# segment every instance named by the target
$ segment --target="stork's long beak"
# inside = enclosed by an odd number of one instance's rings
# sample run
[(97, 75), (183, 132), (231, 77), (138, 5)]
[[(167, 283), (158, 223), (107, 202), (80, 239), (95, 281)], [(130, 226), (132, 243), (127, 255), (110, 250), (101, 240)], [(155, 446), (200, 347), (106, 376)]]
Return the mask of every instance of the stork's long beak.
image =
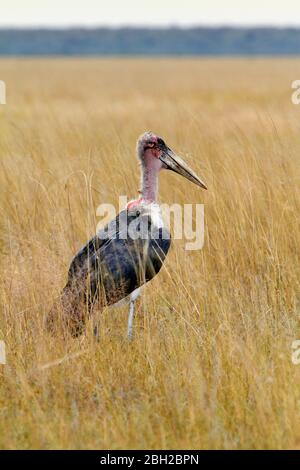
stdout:
[(165, 147), (162, 151), (160, 159), (165, 165), (167, 169), (171, 170), (183, 176), (192, 182), (204, 189), (208, 189), (204, 183), (186, 163), (169, 148)]

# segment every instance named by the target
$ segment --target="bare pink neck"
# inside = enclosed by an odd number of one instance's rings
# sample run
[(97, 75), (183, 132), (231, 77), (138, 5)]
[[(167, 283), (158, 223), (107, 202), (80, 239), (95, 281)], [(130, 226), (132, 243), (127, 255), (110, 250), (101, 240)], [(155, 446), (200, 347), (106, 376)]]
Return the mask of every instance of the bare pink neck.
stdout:
[(150, 153), (146, 153), (143, 157), (142, 163), (141, 186), (140, 196), (138, 199), (131, 201), (127, 204), (127, 209), (135, 205), (142, 203), (155, 203), (157, 198), (157, 188), (158, 174), (162, 167), (160, 159)]
[(142, 199), (148, 202), (156, 202), (157, 197), (158, 175), (161, 168), (161, 164), (160, 160), (152, 156), (147, 156), (147, 154), (144, 158), (142, 169), (141, 192)]
[(144, 168), (143, 170), (142, 177), (142, 182), (141, 193), (142, 199), (148, 202), (155, 202), (157, 197), (157, 172), (151, 171), (147, 170), (149, 169)]

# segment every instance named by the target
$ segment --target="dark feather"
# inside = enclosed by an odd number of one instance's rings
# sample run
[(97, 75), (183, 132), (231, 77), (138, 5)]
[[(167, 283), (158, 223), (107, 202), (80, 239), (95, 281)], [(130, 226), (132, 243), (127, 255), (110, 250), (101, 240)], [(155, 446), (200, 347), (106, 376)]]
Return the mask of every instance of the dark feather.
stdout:
[[(101, 306), (113, 304), (126, 297), (139, 287), (153, 278), (160, 270), (170, 246), (170, 233), (164, 228), (155, 229), (152, 224), (150, 215), (143, 215), (143, 210), (138, 208), (133, 211), (123, 210), (83, 247), (79, 251), (71, 262), (68, 274), (68, 280), (61, 297), (61, 306), (65, 312), (66, 317), (71, 323), (73, 333), (77, 334), (81, 332), (85, 317), (89, 314), (93, 306), (97, 301)], [(128, 225), (136, 229), (131, 233), (127, 234)], [(78, 317), (78, 325), (75, 324)]]

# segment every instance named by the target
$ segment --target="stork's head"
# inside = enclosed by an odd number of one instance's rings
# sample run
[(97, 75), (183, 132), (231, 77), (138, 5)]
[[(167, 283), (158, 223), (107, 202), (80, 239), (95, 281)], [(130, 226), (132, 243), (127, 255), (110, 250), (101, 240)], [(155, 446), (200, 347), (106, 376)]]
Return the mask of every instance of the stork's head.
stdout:
[(148, 131), (140, 136), (137, 142), (137, 155), (143, 166), (148, 166), (155, 167), (158, 171), (161, 169), (166, 169), (171, 170), (183, 176), (204, 189), (208, 189), (204, 183), (185, 162), (168, 147), (162, 139), (152, 132)]

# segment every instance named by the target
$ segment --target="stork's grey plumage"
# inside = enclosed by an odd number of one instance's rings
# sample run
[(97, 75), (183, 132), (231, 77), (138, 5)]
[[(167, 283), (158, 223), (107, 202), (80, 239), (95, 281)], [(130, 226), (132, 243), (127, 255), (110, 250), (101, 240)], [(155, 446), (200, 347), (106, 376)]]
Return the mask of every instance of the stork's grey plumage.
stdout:
[(205, 189), (206, 187), (196, 174), (153, 133), (147, 132), (140, 137), (137, 144), (137, 153), (142, 166), (142, 194), (140, 198), (128, 204), (127, 208), (120, 212), (117, 217), (96, 234), (77, 254), (72, 261), (69, 269), (67, 282), (58, 302), (54, 305), (47, 318), (47, 326), (52, 332), (60, 322), (74, 337), (82, 332), (87, 318), (92, 311), (95, 304), (101, 307), (118, 303), (122, 299), (129, 298), (130, 304), (128, 323), (128, 334), (131, 338), (134, 304), (139, 288), (154, 277), (160, 270), (170, 247), (170, 235), (168, 231), (163, 225), (158, 205), (156, 204), (157, 178), (160, 169), (169, 169), (178, 173)]
[[(83, 298), (90, 309), (99, 299), (99, 295), (103, 295), (100, 303), (108, 305), (114, 304), (125, 298), (138, 288), (153, 278), (160, 270), (170, 246), (170, 234), (164, 227), (158, 228), (153, 225), (147, 206), (137, 205), (131, 209), (123, 211), (80, 250), (71, 263), (68, 275), (68, 280), (65, 290), (78, 291), (84, 286)], [(141, 238), (133, 239), (127, 231), (128, 226), (133, 223), (136, 227), (136, 232)]]

